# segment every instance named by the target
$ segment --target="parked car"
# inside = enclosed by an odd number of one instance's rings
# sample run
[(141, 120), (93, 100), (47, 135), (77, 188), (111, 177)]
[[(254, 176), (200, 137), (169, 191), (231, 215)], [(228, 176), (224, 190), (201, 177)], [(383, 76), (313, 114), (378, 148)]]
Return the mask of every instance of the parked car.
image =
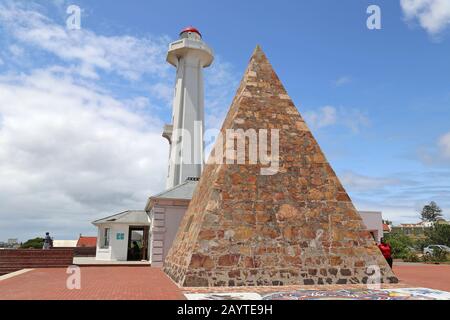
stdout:
[(442, 245), (432, 245), (425, 247), (423, 251), (424, 255), (432, 255), (434, 249), (438, 248), (445, 252), (450, 253), (450, 248), (448, 246)]

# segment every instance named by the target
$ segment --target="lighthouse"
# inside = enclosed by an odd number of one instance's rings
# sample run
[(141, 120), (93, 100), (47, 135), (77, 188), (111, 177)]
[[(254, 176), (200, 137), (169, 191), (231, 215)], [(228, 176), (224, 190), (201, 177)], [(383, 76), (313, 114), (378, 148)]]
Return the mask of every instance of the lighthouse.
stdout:
[(167, 56), (167, 62), (176, 68), (176, 77), (172, 116), (172, 124), (166, 125), (164, 129), (163, 136), (169, 141), (170, 147), (169, 163), (166, 187), (169, 189), (177, 186), (189, 179), (195, 179), (200, 177), (204, 162), (204, 91), (203, 68), (209, 67), (214, 60), (213, 52), (202, 39), (201, 33), (195, 27), (187, 27), (181, 31), (179, 40), (170, 44)]

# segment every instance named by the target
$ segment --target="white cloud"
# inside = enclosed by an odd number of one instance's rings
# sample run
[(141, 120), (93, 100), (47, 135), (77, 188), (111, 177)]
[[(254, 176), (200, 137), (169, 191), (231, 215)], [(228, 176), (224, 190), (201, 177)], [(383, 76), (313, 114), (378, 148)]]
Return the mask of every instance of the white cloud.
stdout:
[(50, 52), (66, 62), (77, 63), (77, 68), (82, 76), (94, 78), (98, 78), (97, 71), (103, 71), (117, 74), (130, 80), (137, 80), (146, 74), (161, 77), (167, 76), (168, 65), (163, 61), (169, 40), (166, 36), (140, 39), (130, 36), (104, 36), (98, 35), (87, 29), (75, 30), (67, 30), (63, 24), (56, 24), (47, 17), (36, 11), (23, 8), (22, 6), (9, 3), (9, 5), (0, 5), (0, 24), (4, 26), (10, 34), (22, 43)]
[(406, 222), (416, 222), (420, 217), (419, 213), (423, 206), (431, 201), (437, 202), (444, 211), (444, 216), (449, 217), (450, 211), (450, 187), (447, 182), (450, 176), (450, 172), (446, 170), (418, 172), (419, 171), (393, 173), (383, 176), (371, 176), (359, 174), (351, 170), (346, 170), (339, 174), (340, 179), (346, 189), (349, 193), (356, 207), (360, 210), (382, 211), (384, 217), (394, 221), (395, 223)]
[(399, 203), (396, 203), (392, 201), (369, 201), (365, 199), (360, 199), (357, 197), (353, 197), (353, 201), (357, 210), (364, 211), (381, 211), (384, 219), (388, 220), (393, 221), (394, 225), (398, 225), (402, 223), (415, 223), (420, 222), (420, 211), (427, 202), (418, 202), (410, 201), (407, 203), (403, 202)]
[(336, 124), (337, 120), (337, 111), (335, 107), (329, 106), (325, 106), (316, 111), (307, 111), (303, 114), (306, 121), (311, 127), (316, 128), (321, 128), (329, 126)]
[(370, 121), (367, 115), (361, 111), (357, 109), (347, 109), (341, 108), (339, 112), (340, 112), (341, 123), (345, 126), (351, 129), (354, 133), (358, 133), (363, 127), (367, 127), (370, 126)]
[(340, 175), (341, 181), (343, 185), (347, 188), (347, 187), (353, 191), (357, 191), (359, 192), (364, 191), (377, 190), (382, 189), (389, 186), (397, 185), (401, 182), (399, 180), (391, 178), (387, 178), (371, 177), (358, 174), (351, 171), (347, 171)]
[(20, 58), (24, 53), (24, 49), (16, 45), (12, 45), (8, 47), (10, 53), (16, 58)]
[(446, 0), (400, 0), (401, 7), (407, 21), (417, 20), (421, 26), (431, 35), (435, 35), (441, 32), (450, 25), (450, 1)]
[(352, 80), (351, 77), (347, 76), (343, 76), (334, 81), (334, 84), (336, 87), (340, 87), (345, 85), (351, 83)]
[(171, 106), (173, 101), (174, 95), (174, 90), (173, 83), (168, 83), (170, 82), (164, 83), (160, 82), (150, 86), (149, 90), (152, 95), (161, 100), (168, 106)]
[(343, 107), (338, 108), (331, 106), (325, 106), (315, 110), (309, 110), (303, 113), (303, 115), (307, 123), (312, 128), (318, 129), (333, 126), (343, 126), (351, 129), (354, 133), (358, 133), (362, 127), (370, 126), (370, 122), (367, 116), (358, 109), (343, 108)]
[[(16, 230), (11, 230), (9, 236), (14, 236), (18, 225), (45, 225), (60, 234), (76, 233), (86, 229), (94, 218), (127, 209), (143, 208), (147, 197), (152, 193), (159, 192), (163, 182), (168, 148), (166, 142), (160, 136), (161, 121), (156, 118), (129, 111), (124, 102), (87, 87), (77, 84), (70, 78), (62, 78), (47, 70), (40, 70), (26, 76), (4, 77), (0, 79), (0, 219), (9, 224), (14, 223)], [(145, 101), (138, 98), (138, 105), (144, 106)]]
[[(172, 103), (174, 70), (164, 61), (169, 41), (167, 36), (140, 38), (129, 36), (101, 36), (89, 30), (69, 31), (35, 10), (40, 7), (27, 2), (5, 2), (0, 5), (0, 25), (10, 41), (9, 45), (23, 48), (25, 55), (31, 59), (24, 70), (9, 70), (0, 76), (0, 234), (2, 238), (18, 237), (24, 240), (50, 230), (56, 238), (74, 238), (81, 232), (93, 233), (89, 221), (127, 209), (142, 209), (148, 196), (163, 190), (167, 170), (168, 148), (167, 141), (161, 137), (163, 118), (169, 109), (161, 107)], [(208, 90), (205, 110), (207, 115), (225, 113), (229, 107), (227, 94), (235, 90), (234, 76), (229, 65), (217, 59), (204, 76)], [(53, 58), (42, 62), (33, 61), (34, 55), (41, 56), (43, 52)], [(120, 75), (120, 81), (112, 81), (110, 74)], [(6, 66), (10, 66), (9, 57), (5, 57)], [(142, 79), (138, 86), (133, 80)], [(158, 115), (154, 110), (165, 111)]]
[(438, 144), (440, 148), (440, 151), (443, 157), (450, 160), (450, 132), (441, 137), (439, 140)]
[(207, 80), (205, 83), (205, 100), (206, 118), (205, 120), (207, 129), (216, 129), (220, 130), (226, 115), (232, 102), (232, 99), (236, 92), (239, 83), (239, 79), (232, 65), (224, 61), (220, 56), (216, 56), (213, 65), (209, 68), (205, 69), (205, 77)]
[(437, 140), (433, 145), (429, 146), (423, 146), (417, 149), (417, 158), (424, 164), (428, 166), (448, 167), (450, 163), (450, 132), (448, 132), (437, 139)]

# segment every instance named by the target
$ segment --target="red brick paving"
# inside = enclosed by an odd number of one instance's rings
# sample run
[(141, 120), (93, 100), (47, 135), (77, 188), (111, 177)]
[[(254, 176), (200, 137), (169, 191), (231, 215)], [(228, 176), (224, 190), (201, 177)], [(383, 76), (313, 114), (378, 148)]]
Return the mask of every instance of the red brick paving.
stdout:
[(32, 300), (36, 299), (45, 300), (178, 300), (185, 299), (182, 293), (178, 288), (160, 269), (145, 267), (87, 267), (81, 269), (81, 290), (70, 290), (65, 287), (68, 276), (65, 268), (49, 269), (37, 269), (16, 277), (5, 280), (0, 282), (0, 300)]
[[(81, 290), (67, 290), (66, 281), (69, 276), (65, 268), (47, 269), (36, 269), (32, 271), (0, 282), (0, 300), (9, 300), (13, 299), (24, 300), (33, 300), (37, 299), (44, 300), (181, 300), (185, 298), (180, 289), (163, 273), (161, 269), (145, 267), (83, 267), (81, 271)], [(439, 265), (404, 264), (394, 266), (394, 271), (401, 280), (400, 284), (391, 287), (423, 287), (446, 291), (450, 291), (450, 265)], [(292, 287), (258, 288), (224, 288), (220, 289), (192, 288), (184, 290), (188, 292), (228, 292), (232, 291), (247, 292), (313, 289), (327, 290), (336, 289), (332, 285), (328, 288), (322, 287), (318, 288), (314, 287)], [(339, 286), (340, 290), (346, 286)]]
[(413, 264), (405, 264), (394, 266), (394, 271), (400, 280), (400, 284), (407, 284), (413, 287), (423, 287), (433, 289), (446, 291), (450, 292), (450, 265), (435, 265)]

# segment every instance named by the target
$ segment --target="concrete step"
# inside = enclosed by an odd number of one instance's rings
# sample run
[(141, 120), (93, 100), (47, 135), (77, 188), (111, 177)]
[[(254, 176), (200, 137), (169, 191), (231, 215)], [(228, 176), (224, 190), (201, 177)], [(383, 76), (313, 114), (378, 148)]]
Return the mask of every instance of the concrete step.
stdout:
[(0, 268), (5, 267), (19, 267), (25, 265), (41, 266), (45, 267), (47, 266), (49, 267), (57, 265), (71, 265), (74, 263), (71, 261), (50, 261), (52, 262), (44, 261), (35, 262), (31, 261), (26, 261), (28, 262), (20, 261), (22, 262), (10, 263), (0, 263)]
[(65, 265), (57, 265), (49, 267), (27, 265), (26, 265), (24, 266), (16, 267), (0, 268), (0, 275), (1, 273), (5, 274), (17, 271), (24, 269), (43, 269), (60, 268), (65, 269), (69, 266)]
[(15, 272), (23, 269), (25, 268), (0, 268), (0, 276)]
[(54, 262), (61, 261), (71, 261), (74, 259), (72, 258), (64, 258), (56, 259), (40, 258), (24, 259), (20, 258), (17, 259), (0, 259), (0, 263), (12, 263), (31, 262), (36, 262), (34, 261), (41, 262), (49, 262), (56, 261)]
[(70, 257), (74, 255), (70, 254), (67, 254), (62, 253), (58, 254), (25, 254), (27, 255), (16, 254), (0, 255), (0, 261), (1, 259), (18, 258), (27, 258), (46, 257), (50, 258), (53, 257), (59, 258), (64, 257)]
[(35, 268), (45, 268), (50, 267), (48, 268), (54, 267), (65, 266), (69, 266), (73, 264), (72, 262), (67, 262), (63, 261), (65, 262), (45, 263), (35, 263), (31, 262), (17, 263), (4, 264), (0, 264), (0, 268), (20, 268), (24, 266), (31, 266)]
[(7, 258), (3, 257), (1, 258), (0, 259), (0, 263), (2, 262), (7, 263), (21, 261), (68, 261), (74, 258), (70, 257), (23, 257), (17, 257)]

